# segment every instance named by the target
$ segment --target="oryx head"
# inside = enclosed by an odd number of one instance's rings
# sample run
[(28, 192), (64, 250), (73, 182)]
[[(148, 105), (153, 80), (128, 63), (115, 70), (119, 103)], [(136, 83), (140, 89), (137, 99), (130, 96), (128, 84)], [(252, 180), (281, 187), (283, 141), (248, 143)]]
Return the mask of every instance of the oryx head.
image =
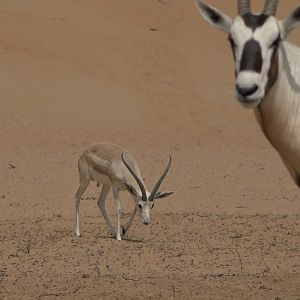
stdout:
[(154, 206), (155, 199), (159, 199), (164, 198), (170, 196), (174, 192), (159, 192), (158, 190), (160, 186), (167, 174), (170, 168), (172, 160), (171, 156), (169, 156), (169, 162), (166, 168), (161, 176), (150, 193), (147, 191), (141, 179), (137, 175), (134, 171), (129, 165), (124, 158), (123, 152), (121, 158), (124, 164), (132, 175), (136, 181), (140, 189), (140, 192), (132, 186), (126, 183), (125, 184), (130, 194), (135, 198), (139, 211), (141, 215), (141, 221), (146, 225), (150, 224), (150, 214), (151, 210)]
[(229, 34), (228, 38), (232, 49), (235, 63), (235, 68), (236, 82), (235, 91), (237, 99), (246, 107), (256, 107), (268, 93), (271, 87), (275, 84), (278, 73), (278, 50), (281, 43), (287, 36), (291, 30), (299, 24), (300, 20), (300, 5), (284, 20), (280, 21), (275, 18), (278, 2), (278, 0), (267, 0), (263, 11), (260, 15), (251, 13), (250, 0), (238, 0), (238, 16), (233, 20), (218, 10), (212, 7), (207, 5), (200, 0), (196, 0), (198, 6), (201, 14), (207, 22), (216, 27), (223, 30)]

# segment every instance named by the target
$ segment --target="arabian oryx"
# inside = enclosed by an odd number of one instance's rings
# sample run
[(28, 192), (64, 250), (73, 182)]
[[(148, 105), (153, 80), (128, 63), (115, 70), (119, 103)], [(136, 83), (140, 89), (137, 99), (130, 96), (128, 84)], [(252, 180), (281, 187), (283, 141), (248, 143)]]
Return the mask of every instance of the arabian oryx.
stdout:
[[(119, 241), (131, 225), (137, 210), (140, 212), (142, 222), (147, 226), (150, 222), (150, 212), (154, 205), (155, 199), (163, 198), (171, 195), (174, 192), (159, 192), (158, 190), (161, 184), (168, 172), (172, 161), (170, 156), (169, 162), (164, 172), (155, 185), (151, 193), (147, 191), (139, 168), (136, 162), (130, 153), (125, 149), (120, 146), (106, 142), (103, 143), (93, 144), (87, 147), (79, 158), (78, 165), (80, 180), (80, 184), (75, 197), (76, 211), (76, 235), (80, 237), (79, 220), (79, 207), (81, 198), (91, 181), (96, 181), (98, 185), (102, 185), (102, 190), (99, 197), (98, 206), (104, 218), (108, 225), (111, 234)], [(119, 197), (119, 191), (127, 190), (130, 194), (135, 202), (135, 208), (127, 224), (123, 226), (121, 224), (121, 217), (123, 212)], [(117, 232), (113, 227), (105, 209), (105, 201), (108, 194), (111, 189), (115, 200), (117, 216)]]
[(200, 13), (208, 23), (228, 33), (228, 39), (232, 48), (235, 65), (235, 74), (236, 78), (235, 93), (236, 97), (243, 106), (250, 108), (254, 108), (257, 119), (266, 137), (278, 152), (296, 184), (300, 187), (300, 49), (285, 40), (291, 31), (300, 24), (300, 5), (282, 22), (275, 18), (278, 0), (267, 0), (263, 12), (259, 14), (252, 14), (249, 0), (238, 0), (238, 16), (233, 20), (218, 10), (200, 1), (196, 0)]

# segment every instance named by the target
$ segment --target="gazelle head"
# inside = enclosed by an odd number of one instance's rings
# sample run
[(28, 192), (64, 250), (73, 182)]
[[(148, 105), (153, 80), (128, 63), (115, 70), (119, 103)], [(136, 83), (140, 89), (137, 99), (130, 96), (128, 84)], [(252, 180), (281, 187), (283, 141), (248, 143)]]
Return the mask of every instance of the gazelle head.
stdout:
[(281, 43), (288, 35), (293, 28), (300, 24), (300, 5), (282, 22), (275, 18), (278, 2), (278, 0), (267, 0), (262, 14), (255, 14), (251, 13), (250, 0), (238, 0), (238, 16), (234, 19), (232, 19), (213, 7), (206, 4), (199, 0), (195, 0), (203, 18), (212, 25), (228, 33), (228, 37), (233, 53), (235, 64), (235, 72), (236, 78), (235, 93), (238, 100), (246, 107), (256, 107), (268, 93), (270, 89), (276, 82), (278, 74), (278, 50)]
[(150, 224), (150, 216), (151, 210), (154, 206), (154, 200), (164, 198), (170, 196), (174, 192), (159, 192), (158, 190), (160, 186), (167, 174), (170, 168), (172, 160), (170, 155), (169, 162), (165, 170), (153, 188), (151, 194), (147, 191), (143, 183), (126, 161), (122, 152), (121, 158), (124, 164), (133, 176), (137, 183), (140, 189), (140, 192), (132, 186), (126, 183), (125, 184), (129, 193), (133, 196), (136, 201), (141, 217), (142, 223), (146, 225)]

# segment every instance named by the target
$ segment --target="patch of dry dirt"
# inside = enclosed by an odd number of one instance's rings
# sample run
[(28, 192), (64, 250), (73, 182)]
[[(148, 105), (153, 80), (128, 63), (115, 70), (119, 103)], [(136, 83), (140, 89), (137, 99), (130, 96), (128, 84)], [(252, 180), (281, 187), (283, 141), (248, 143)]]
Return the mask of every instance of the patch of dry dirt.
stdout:
[(42, 299), (64, 298), (69, 299), (121, 299), (234, 299), (299, 299), (299, 245), (300, 240), (299, 223), (299, 215), (204, 215), (200, 212), (192, 213), (170, 213), (154, 215), (154, 223), (150, 228), (136, 223), (126, 239), (121, 243), (109, 237), (106, 226), (100, 217), (86, 217), (83, 228), (83, 237), (77, 239), (73, 235), (73, 220), (63, 215), (54, 215), (50, 218), (28, 219), (1, 224), (1, 253), (2, 261), (0, 267), (1, 296), (13, 299), (29, 298)]

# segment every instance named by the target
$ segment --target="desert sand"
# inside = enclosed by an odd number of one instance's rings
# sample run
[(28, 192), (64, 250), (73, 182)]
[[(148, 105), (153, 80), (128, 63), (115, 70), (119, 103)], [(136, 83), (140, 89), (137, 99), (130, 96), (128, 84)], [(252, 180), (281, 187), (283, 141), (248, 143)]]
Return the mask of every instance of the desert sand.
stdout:
[[(232, 57), (225, 35), (204, 23), (192, 1), (184, 0), (33, 0), (21, 1), (1, 1), (0, 20), (0, 112), (0, 167), (0, 299), (278, 299), (300, 299), (300, 259), (299, 192), (277, 154), (262, 134), (252, 111), (243, 109), (233, 97), (234, 78)], [(157, 201), (152, 213), (152, 224), (144, 227), (137, 216), (125, 240), (120, 242), (111, 238), (96, 203), (100, 191), (95, 184), (90, 186), (81, 203), (81, 238), (75, 238), (74, 195), (78, 186), (77, 160), (82, 151), (89, 143), (108, 141), (122, 145), (131, 151), (139, 164), (150, 189), (167, 163), (169, 152), (175, 161), (161, 189), (174, 190), (174, 196)], [(208, 1), (233, 17), (236, 13), (236, 0)], [(281, 1), (278, 16), (284, 18), (300, 1)], [(121, 196), (127, 218), (134, 205), (125, 192)], [(113, 199), (110, 195), (106, 207), (115, 221), (115, 213)], [(300, 47), (299, 29), (289, 39)], [(260, 1), (256, 0), (254, 7), (260, 9)]]

